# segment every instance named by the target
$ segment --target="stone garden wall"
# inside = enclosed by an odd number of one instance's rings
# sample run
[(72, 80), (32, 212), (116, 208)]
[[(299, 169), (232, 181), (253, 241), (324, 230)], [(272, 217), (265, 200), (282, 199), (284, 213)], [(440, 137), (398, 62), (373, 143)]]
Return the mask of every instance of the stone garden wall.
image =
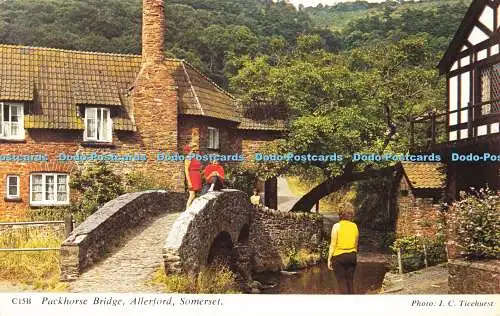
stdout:
[(448, 262), (448, 267), (449, 275), (448, 279), (449, 291), (450, 294), (500, 294), (500, 260), (471, 261), (467, 261), (463, 259), (455, 259)]
[(253, 256), (252, 264), (254, 272), (271, 271), (277, 271), (283, 269), (283, 258), (291, 251), (295, 250), (306, 249), (312, 252), (317, 251), (319, 245), (322, 239), (323, 223), (323, 218), (316, 214), (294, 213), (271, 210), (253, 210), (252, 213), (249, 242), (253, 252)]
[(118, 242), (121, 237), (130, 229), (135, 227), (151, 217), (162, 213), (184, 210), (186, 198), (185, 194), (162, 191), (147, 191), (125, 194), (107, 203), (78, 226), (64, 242), (61, 247), (61, 279), (66, 281), (76, 279), (81, 272), (102, 258), (110, 247)]

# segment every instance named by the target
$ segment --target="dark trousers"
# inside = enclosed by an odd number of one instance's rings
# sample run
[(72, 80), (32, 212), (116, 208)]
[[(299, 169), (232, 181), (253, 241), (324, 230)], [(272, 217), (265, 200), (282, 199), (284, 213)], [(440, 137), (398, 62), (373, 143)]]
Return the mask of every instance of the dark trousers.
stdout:
[(357, 261), (356, 252), (351, 252), (338, 255), (333, 257), (333, 267), (335, 275), (339, 288), (340, 294), (354, 294), (354, 277), (356, 266)]

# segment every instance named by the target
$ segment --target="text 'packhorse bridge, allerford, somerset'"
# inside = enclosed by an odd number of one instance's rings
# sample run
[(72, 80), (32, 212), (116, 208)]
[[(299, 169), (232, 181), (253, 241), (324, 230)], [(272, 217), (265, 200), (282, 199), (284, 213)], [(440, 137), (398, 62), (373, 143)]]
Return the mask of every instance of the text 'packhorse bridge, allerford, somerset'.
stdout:
[(283, 266), (282, 255), (291, 249), (301, 249), (316, 250), (321, 240), (323, 220), (319, 215), (287, 213), (271, 210), (257, 210), (252, 207), (246, 194), (236, 190), (224, 190), (220, 192), (211, 192), (195, 200), (187, 211), (182, 212), (186, 199), (184, 194), (161, 191), (150, 191), (126, 194), (106, 204), (77, 227), (61, 246), (61, 280), (71, 281), (70, 290), (76, 292), (130, 292), (134, 291), (155, 292), (155, 288), (147, 282), (159, 267), (164, 266), (167, 273), (185, 273), (194, 275), (206, 267), (221, 263), (227, 264), (245, 279), (251, 278), (251, 272), (280, 270)]

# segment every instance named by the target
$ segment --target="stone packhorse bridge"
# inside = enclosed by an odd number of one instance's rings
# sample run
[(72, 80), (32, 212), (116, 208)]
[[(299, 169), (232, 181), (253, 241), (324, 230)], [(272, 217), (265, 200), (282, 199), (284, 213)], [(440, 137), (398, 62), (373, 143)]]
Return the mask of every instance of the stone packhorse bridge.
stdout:
[(163, 251), (165, 262), (165, 271), (172, 273), (184, 273), (195, 274), (204, 268), (212, 264), (225, 263), (235, 268), (239, 268), (242, 273), (248, 273), (249, 261), (248, 244), (252, 207), (246, 194), (236, 190), (226, 190), (222, 192), (213, 192), (205, 195), (195, 200), (188, 210), (180, 215), (172, 227), (165, 244)]
[(250, 271), (280, 270), (283, 266), (282, 257), (288, 250), (303, 248), (314, 251), (320, 243), (322, 231), (322, 218), (316, 215), (287, 213), (270, 210), (256, 210), (250, 205), (248, 195), (236, 190), (226, 190), (207, 194), (195, 200), (189, 209), (183, 213), (186, 197), (183, 193), (152, 191), (127, 194), (109, 202), (76, 228), (61, 246), (61, 280), (71, 281), (70, 290), (74, 292), (157, 292), (155, 288), (147, 282), (155, 271), (163, 265), (168, 273), (177, 272), (195, 274), (204, 268), (213, 264), (222, 263), (228, 264), (246, 278), (250, 276)]

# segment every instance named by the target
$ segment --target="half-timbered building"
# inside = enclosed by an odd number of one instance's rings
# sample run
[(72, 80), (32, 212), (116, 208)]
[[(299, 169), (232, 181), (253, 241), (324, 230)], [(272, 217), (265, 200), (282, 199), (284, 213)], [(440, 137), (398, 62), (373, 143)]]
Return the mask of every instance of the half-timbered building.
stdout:
[[(497, 158), (500, 153), (500, 9), (498, 0), (474, 0), (468, 10), (455, 35), (438, 66), (441, 75), (446, 76), (447, 84), (446, 106), (440, 111), (431, 113), (426, 119), (431, 123), (431, 145), (426, 147), (426, 151), (432, 151), (441, 153), (447, 165), (447, 196), (449, 200), (454, 200), (462, 190), (467, 190), (471, 188), (488, 187), (500, 190), (500, 163)], [(444, 128), (438, 128), (439, 122), (445, 123)]]

